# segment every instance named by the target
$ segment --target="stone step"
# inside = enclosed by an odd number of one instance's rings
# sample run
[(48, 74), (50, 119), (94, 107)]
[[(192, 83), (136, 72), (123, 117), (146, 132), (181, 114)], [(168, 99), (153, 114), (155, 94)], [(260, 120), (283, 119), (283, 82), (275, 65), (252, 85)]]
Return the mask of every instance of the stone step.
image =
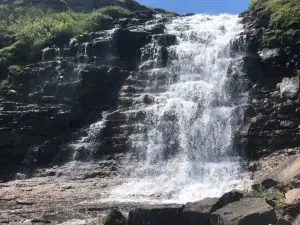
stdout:
[(102, 154), (120, 153), (125, 152), (127, 148), (127, 146), (123, 144), (113, 144), (115, 145), (107, 144), (100, 144), (98, 148), (98, 149), (93, 152), (93, 157), (96, 158), (100, 158), (104, 155)]
[(127, 132), (126, 131), (126, 130), (121, 127), (123, 126), (118, 126), (116, 127), (106, 127), (102, 129), (100, 133), (101, 133), (101, 137), (105, 138), (108, 137), (113, 137), (119, 135), (125, 135), (129, 133)]
[(120, 145), (124, 144), (125, 145), (127, 143), (128, 137), (127, 137), (123, 135), (116, 135), (112, 137), (104, 137), (100, 140), (102, 140), (102, 143), (107, 144), (116, 145), (114, 144)]
[(136, 78), (134, 78), (131, 76), (126, 80), (125, 85), (132, 85), (140, 87), (146, 87), (148, 84), (148, 80), (140, 80)]
[(125, 85), (125, 87), (124, 85), (120, 91), (120, 93), (142, 93), (144, 91), (144, 87), (141, 87), (137, 85)]

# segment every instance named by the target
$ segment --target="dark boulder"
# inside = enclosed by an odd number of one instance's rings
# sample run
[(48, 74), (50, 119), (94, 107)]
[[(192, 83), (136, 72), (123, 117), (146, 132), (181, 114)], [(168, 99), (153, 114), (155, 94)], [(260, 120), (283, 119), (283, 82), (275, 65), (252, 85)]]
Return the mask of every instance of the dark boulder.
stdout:
[(247, 198), (242, 200), (231, 203), (213, 213), (215, 215), (219, 216), (219, 221), (216, 223), (212, 223), (215, 225), (220, 225), (218, 224), (227, 225), (251, 225), (256, 224), (263, 225), (276, 224), (277, 218), (275, 211), (271, 206), (266, 203), (264, 199), (258, 198)]
[(175, 45), (176, 43), (176, 35), (168, 34), (156, 34), (158, 35), (153, 35), (153, 39), (157, 41), (159, 45), (166, 47), (167, 47), (171, 45)]
[(130, 211), (129, 214), (128, 221), (128, 225), (182, 225), (182, 220), (183, 210), (184, 206), (180, 205), (176, 205), (164, 206), (158, 205), (160, 206), (153, 206), (146, 208), (138, 208)]
[(261, 61), (258, 55), (251, 54), (244, 57), (243, 58), (243, 71), (249, 75), (250, 76), (248, 76), (251, 81), (255, 82), (263, 79), (263, 69)]
[(300, 29), (300, 21), (294, 21), (292, 22), (288, 25), (289, 30), (290, 29), (292, 29), (297, 30), (295, 29)]
[(212, 206), (213, 206), (220, 200), (217, 198), (206, 198), (196, 202), (192, 202), (186, 203), (184, 210), (186, 211), (203, 212), (209, 212), (211, 210)]
[(114, 209), (113, 210), (112, 209), (105, 220), (104, 225), (127, 225), (127, 221), (126, 219), (118, 210)]
[(187, 208), (183, 206), (177, 205), (171, 205), (165, 206), (153, 206), (146, 208), (140, 208), (130, 211), (128, 221), (128, 225), (197, 225), (201, 224), (202, 225), (207, 225), (216, 224), (216, 221), (218, 221), (218, 216), (193, 210), (191, 207)]
[(68, 44), (69, 44), (70, 40), (73, 36), (74, 35), (70, 32), (64, 31), (58, 31), (51, 35), (49, 42), (49, 46), (55, 45), (56, 47), (63, 48)]
[(119, 58), (123, 60), (130, 61), (139, 58), (139, 49), (143, 46), (150, 42), (151, 38), (147, 33), (143, 32), (134, 32), (124, 29), (118, 29), (113, 35), (112, 39), (112, 43), (113, 51)]
[(227, 193), (226, 193), (220, 198), (218, 200), (215, 204), (213, 204), (209, 212), (212, 213), (216, 211), (221, 208), (222, 208), (230, 203), (238, 201), (242, 199), (244, 195), (244, 193), (243, 192), (236, 190), (234, 190)]

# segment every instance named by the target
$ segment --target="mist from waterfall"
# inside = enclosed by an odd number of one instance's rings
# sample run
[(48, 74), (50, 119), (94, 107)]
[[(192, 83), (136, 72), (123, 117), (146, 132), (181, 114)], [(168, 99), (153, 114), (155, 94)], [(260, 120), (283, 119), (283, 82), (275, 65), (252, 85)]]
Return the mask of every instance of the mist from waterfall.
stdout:
[[(106, 193), (109, 200), (114, 201), (186, 202), (198, 200), (207, 197), (216, 197), (234, 188), (243, 189), (247, 187), (248, 176), (241, 166), (241, 160), (236, 151), (243, 150), (234, 148), (234, 137), (242, 120), (243, 113), (236, 109), (246, 104), (248, 96), (243, 83), (244, 75), (241, 71), (243, 53), (232, 52), (231, 42), (244, 30), (237, 16), (224, 14), (216, 16), (201, 15), (173, 18), (167, 25), (167, 33), (176, 35), (178, 44), (168, 47), (169, 61), (166, 67), (155, 66), (139, 73), (148, 77), (148, 84), (143, 93), (152, 100), (153, 104), (143, 105), (137, 104), (135, 111), (144, 110), (145, 118), (129, 138), (132, 156), (126, 163), (124, 171), (116, 178), (120, 184), (114, 187)], [(161, 54), (154, 54), (151, 60), (158, 60)], [(143, 61), (141, 67), (148, 65), (150, 61)]]

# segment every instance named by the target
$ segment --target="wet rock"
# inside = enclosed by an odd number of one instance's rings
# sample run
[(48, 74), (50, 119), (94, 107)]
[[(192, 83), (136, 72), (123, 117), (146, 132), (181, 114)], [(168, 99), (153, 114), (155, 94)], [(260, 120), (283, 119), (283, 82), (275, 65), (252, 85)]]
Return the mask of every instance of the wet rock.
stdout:
[(262, 79), (263, 71), (263, 66), (262, 68), (260, 57), (259, 59), (258, 55), (248, 55), (244, 57), (243, 58), (243, 71), (245, 71), (248, 75), (250, 80), (256, 81)]
[(138, 208), (130, 211), (129, 214), (128, 221), (128, 225), (141, 225), (145, 224), (150, 225), (182, 225), (182, 219), (183, 209), (184, 207), (180, 205), (173, 205), (169, 206), (153, 206), (146, 208)]
[(112, 38), (113, 50), (116, 54), (118, 56), (122, 59), (125, 60), (132, 60), (136, 59), (139, 55), (138, 51), (142, 46), (148, 44), (151, 39), (151, 37), (145, 32), (134, 32), (124, 29), (120, 29), (115, 32), (114, 33)]
[(219, 200), (218, 198), (205, 198), (205, 199), (195, 202), (190, 202), (185, 204), (185, 208), (184, 209), (185, 211), (202, 212), (209, 212), (211, 210), (212, 206), (216, 204)]
[(49, 42), (49, 46), (55, 45), (57, 47), (62, 48), (66, 47), (67, 44), (69, 44), (70, 40), (73, 36), (74, 35), (70, 32), (64, 31), (58, 31), (51, 35)]
[(238, 201), (242, 199), (244, 195), (244, 193), (240, 191), (236, 190), (233, 190), (233, 191), (226, 193), (220, 198), (218, 200), (215, 204), (213, 204), (209, 212), (212, 213), (216, 211), (221, 208), (222, 208), (230, 203)]
[(47, 48), (43, 50), (43, 60), (50, 60), (54, 59), (57, 55), (57, 49), (55, 48)]
[(282, 82), (280, 84), (280, 92), (284, 97), (289, 98), (293, 98), (297, 97), (297, 95), (299, 91), (299, 77), (295, 77), (291, 78), (283, 78)]
[(296, 128), (298, 125), (291, 121), (281, 121), (280, 123), (280, 127), (283, 128), (291, 128), (289, 129), (293, 128)]
[(278, 113), (287, 114), (291, 114), (295, 112), (295, 106), (293, 102), (292, 101), (289, 101), (285, 102), (279, 105), (278, 110), (277, 108)]
[(127, 221), (126, 219), (118, 210), (114, 209), (113, 210), (112, 209), (105, 220), (104, 225), (127, 225)]
[(274, 49), (265, 49), (259, 53), (260, 56), (263, 62), (269, 61), (274, 59), (280, 57), (281, 53), (280, 55), (281, 50), (278, 48)]
[(176, 35), (168, 34), (160, 34), (156, 35), (153, 35), (153, 39), (155, 39), (158, 43), (159, 45), (167, 47), (171, 45), (175, 45), (176, 43)]
[(219, 216), (219, 221), (212, 224), (235, 225), (248, 225), (257, 224), (264, 225), (275, 224), (277, 221), (277, 217), (275, 211), (271, 206), (266, 203), (264, 199), (258, 198), (247, 198), (242, 200), (231, 203), (213, 213), (215, 215)]

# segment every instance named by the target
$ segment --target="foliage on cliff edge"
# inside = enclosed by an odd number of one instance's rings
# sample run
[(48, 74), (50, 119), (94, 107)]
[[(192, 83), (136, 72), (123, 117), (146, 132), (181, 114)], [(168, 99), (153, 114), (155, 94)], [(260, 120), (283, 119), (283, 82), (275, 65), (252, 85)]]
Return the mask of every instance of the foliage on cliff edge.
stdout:
[(295, 21), (300, 22), (300, 0), (251, 0), (250, 5), (250, 10), (254, 10), (258, 12), (258, 16), (264, 17), (267, 18), (269, 17), (269, 26), (275, 28), (287, 28), (292, 25)]

